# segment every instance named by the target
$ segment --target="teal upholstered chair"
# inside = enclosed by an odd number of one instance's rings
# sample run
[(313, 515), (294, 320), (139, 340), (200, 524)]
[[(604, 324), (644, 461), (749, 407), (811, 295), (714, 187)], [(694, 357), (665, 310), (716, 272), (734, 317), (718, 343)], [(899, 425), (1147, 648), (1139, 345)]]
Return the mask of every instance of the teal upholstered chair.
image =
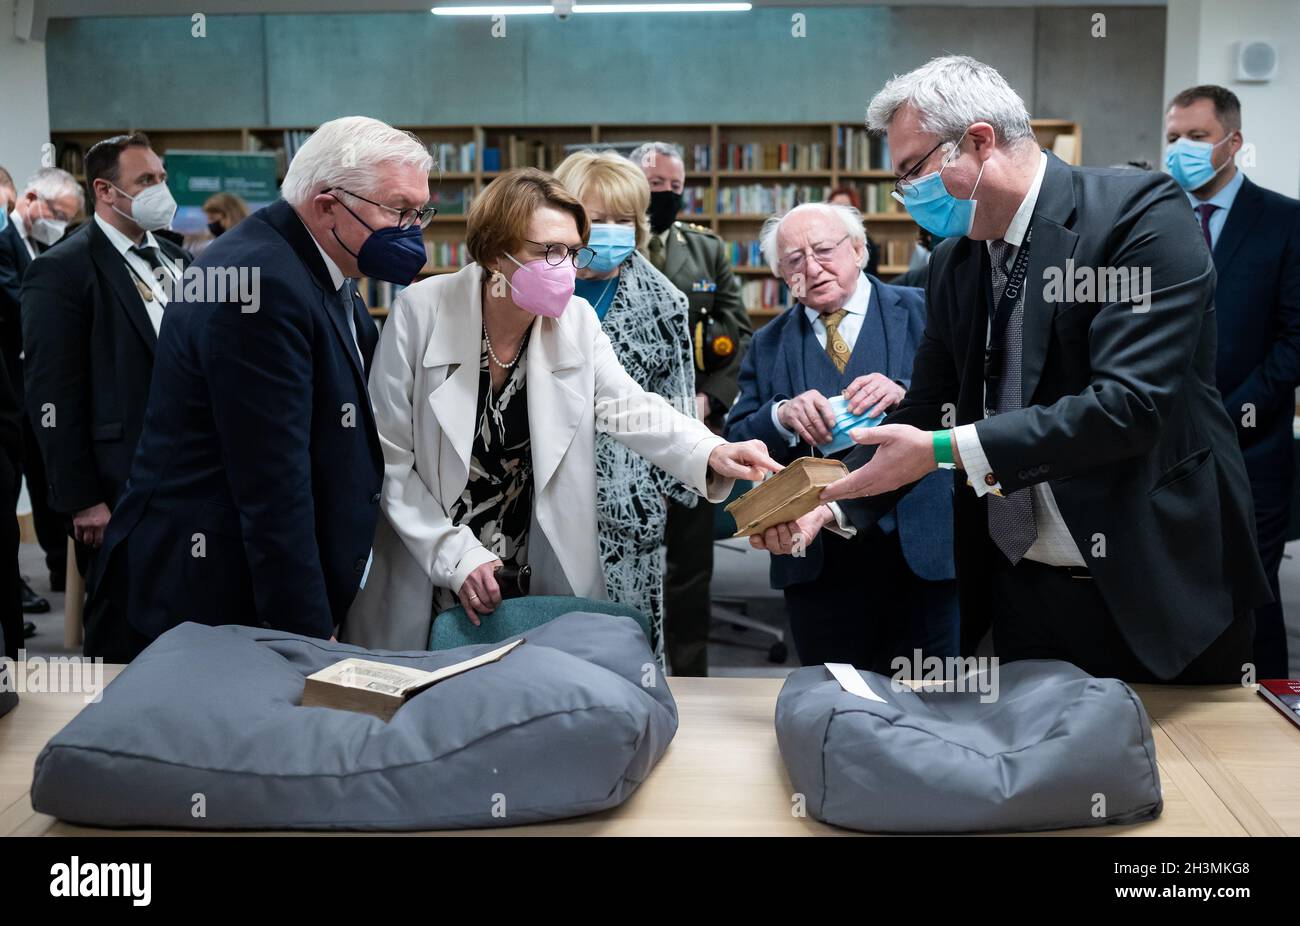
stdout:
[(495, 611), (482, 617), (480, 626), (474, 627), (460, 605), (443, 612), (433, 620), (429, 646), (429, 650), (444, 650), (472, 644), (495, 643), (529, 631), (564, 614), (574, 612), (589, 612), (629, 617), (635, 620), (649, 641), (650, 628), (648, 619), (636, 609), (616, 602), (566, 596), (527, 596), (503, 600)]
[[(712, 600), (716, 613), (721, 615), (721, 620), (732, 625), (735, 629), (747, 629), (774, 638), (768, 650), (768, 662), (784, 663), (788, 657), (788, 649), (782, 629), (756, 620), (748, 616), (746, 599), (713, 595)], [(719, 541), (730, 539), (738, 528), (733, 517), (724, 507), (751, 489), (754, 484), (738, 479), (728, 498), (714, 508), (713, 540), (717, 549), (736, 551), (725, 545), (718, 545)]]

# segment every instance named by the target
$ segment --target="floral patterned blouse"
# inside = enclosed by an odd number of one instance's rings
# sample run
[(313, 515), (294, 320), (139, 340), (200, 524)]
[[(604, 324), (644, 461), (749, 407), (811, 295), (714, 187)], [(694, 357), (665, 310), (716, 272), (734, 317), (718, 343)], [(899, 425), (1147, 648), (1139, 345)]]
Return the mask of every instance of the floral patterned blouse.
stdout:
[[(470, 528), (481, 543), (500, 558), (506, 569), (517, 569), (526, 563), (528, 534), (533, 506), (533, 473), (529, 422), (527, 407), (525, 354), (530, 335), (525, 335), (517, 359), (500, 391), (493, 391), (488, 348), (485, 338), (481, 343), (480, 374), (476, 416), (477, 428), (472, 450), (467, 484), (449, 512), (452, 523)], [(436, 586), (433, 607), (435, 615), (459, 604), (455, 591)]]

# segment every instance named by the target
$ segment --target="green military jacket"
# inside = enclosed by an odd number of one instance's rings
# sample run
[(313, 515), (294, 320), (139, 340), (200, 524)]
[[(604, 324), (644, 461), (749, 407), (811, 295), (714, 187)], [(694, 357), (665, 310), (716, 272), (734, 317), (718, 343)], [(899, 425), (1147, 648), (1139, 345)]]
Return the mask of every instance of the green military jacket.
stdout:
[(752, 336), (752, 329), (742, 296), (740, 284), (732, 269), (725, 242), (709, 228), (677, 220), (667, 232), (663, 273), (688, 297), (690, 305), (689, 325), (692, 339), (696, 339), (702, 323), (711, 320), (712, 324), (705, 327), (711, 337), (709, 371), (700, 363), (702, 344), (695, 344), (697, 391), (710, 397), (713, 412), (709, 418), (724, 416), (736, 398), (741, 360)]

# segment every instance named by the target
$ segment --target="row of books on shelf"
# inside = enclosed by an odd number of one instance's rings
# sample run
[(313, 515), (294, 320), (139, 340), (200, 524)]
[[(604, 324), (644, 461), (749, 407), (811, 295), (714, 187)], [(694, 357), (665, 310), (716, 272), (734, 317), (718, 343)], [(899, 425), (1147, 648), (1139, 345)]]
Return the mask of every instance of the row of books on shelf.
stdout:
[(907, 267), (917, 243), (914, 237), (893, 237), (873, 239), (878, 251), (878, 258), (880, 266), (901, 267)]
[(763, 309), (761, 310), (784, 309), (789, 305), (789, 293), (788, 288), (783, 281), (775, 278), (767, 279), (748, 280), (742, 284), (742, 299), (749, 310)]
[(406, 287), (402, 285), (371, 278), (362, 278), (359, 282), (362, 297), (368, 308), (387, 308), (391, 306), (398, 293)]
[[(878, 252), (877, 256), (881, 265), (893, 267), (906, 266), (916, 245), (914, 237), (889, 236), (891, 237), (873, 237), (873, 242)], [(732, 241), (727, 243), (730, 259), (733, 266), (743, 268), (755, 267), (767, 269), (768, 265), (759, 240)]]
[(453, 172), (470, 173), (476, 170), (477, 145), (473, 142), (465, 143), (435, 143), (429, 145), (429, 150), (434, 162), (436, 170), (445, 173)]
[(490, 172), (522, 167), (533, 167), (545, 170), (553, 170), (564, 157), (564, 148), (563, 144), (549, 145), (540, 140), (530, 140), (512, 134), (504, 138), (498, 146), (485, 146), (483, 154), (483, 170)]
[(865, 129), (840, 126), (837, 130), (837, 148), (840, 154), (840, 168), (849, 171), (882, 170), (891, 169), (887, 138), (874, 136)]
[(709, 172), (712, 168), (712, 147), (708, 144), (696, 144), (683, 149), (690, 160), (683, 158), (684, 162), (691, 165), (688, 169), (693, 172)]
[(430, 193), (430, 204), (436, 207), (439, 215), (463, 215), (467, 213), (472, 201), (475, 192), (472, 183), (461, 186), (447, 186), (437, 185)]
[(311, 136), (312, 132), (308, 130), (285, 130), (283, 133), (283, 148), (285, 155), (286, 166), (294, 157), (299, 149), (306, 141)]
[(744, 144), (722, 143), (720, 154), (720, 167), (725, 170), (738, 171), (767, 170), (822, 170), (827, 168), (827, 146), (821, 143), (750, 143)]
[(745, 184), (718, 189), (717, 210), (719, 214), (769, 214), (785, 211), (801, 203), (824, 201), (830, 197), (831, 187), (824, 185), (764, 184)]
[(904, 208), (891, 194), (894, 188), (893, 182), (881, 181), (877, 182), (859, 182), (846, 184), (856, 189), (862, 204), (862, 210), (865, 214), (903, 212)]
[(463, 241), (440, 240), (430, 241), (426, 240), (426, 251), (429, 256), (428, 264), (436, 268), (446, 268), (459, 267), (471, 261), (466, 245)]

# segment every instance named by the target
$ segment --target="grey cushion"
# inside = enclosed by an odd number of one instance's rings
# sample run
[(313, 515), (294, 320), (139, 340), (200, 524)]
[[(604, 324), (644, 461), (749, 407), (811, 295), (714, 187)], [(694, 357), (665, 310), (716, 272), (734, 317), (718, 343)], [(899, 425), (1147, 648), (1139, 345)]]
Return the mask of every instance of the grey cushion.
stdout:
[(776, 734), (795, 791), (804, 795), (811, 816), (842, 827), (879, 832), (953, 832), (1048, 829), (1141, 821), (1159, 816), (1163, 805), (1148, 715), (1134, 692), (1120, 680), (1095, 678), (1062, 661), (1030, 660), (1001, 665), (997, 700), (982, 704), (978, 691), (892, 691), (889, 677), (869, 672), (859, 673), (886, 703), (873, 702), (846, 692), (822, 665), (793, 671), (782, 688), (776, 707)]
[(424, 829), (514, 825), (588, 813), (621, 804), (650, 772), (677, 731), (677, 707), (636, 622), (624, 617), (571, 613), (527, 632), (527, 642), (501, 660), (439, 683), (403, 704), (390, 723), (354, 712), (300, 706), (305, 676), (350, 655), (432, 670), (494, 648), (483, 644), (440, 652), (383, 652), (256, 628), (183, 624), (162, 635), (107, 688), (100, 703), (90, 705), (47, 744), (36, 763), (31, 799), (36, 810), (74, 822), (105, 825), (221, 828)]

